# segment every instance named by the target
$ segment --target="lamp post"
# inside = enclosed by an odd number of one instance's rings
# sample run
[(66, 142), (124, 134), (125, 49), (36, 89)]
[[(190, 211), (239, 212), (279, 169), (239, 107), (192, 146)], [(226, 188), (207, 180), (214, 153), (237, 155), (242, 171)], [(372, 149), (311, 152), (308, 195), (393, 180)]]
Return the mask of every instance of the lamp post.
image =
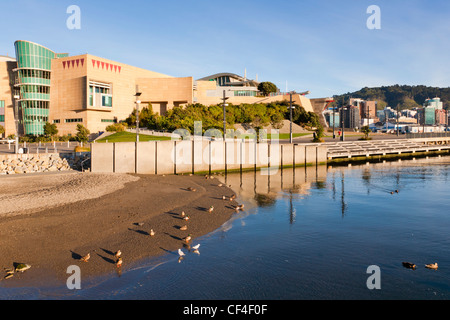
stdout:
[(19, 150), (19, 127), (18, 123), (19, 123), (18, 104), (20, 97), (19, 95), (14, 95), (15, 117), (14, 116), (15, 122), (16, 135), (15, 138), (15, 153), (17, 154)]
[(223, 96), (222, 101), (223, 99), (222, 107), (223, 105), (223, 128), (224, 142), (226, 139), (226, 106), (228, 106), (228, 104), (226, 104), (226, 100), (230, 99), (228, 98), (230, 97), (226, 97), (226, 92), (227, 91), (223, 90)]
[(135, 94), (136, 100), (135, 104), (136, 102), (136, 142), (139, 142), (139, 106), (141, 102), (139, 99), (142, 93), (139, 91), (139, 87), (140, 86), (136, 85), (136, 92)]
[(345, 141), (344, 134), (344, 110), (345, 112), (344, 107), (344, 98), (342, 98), (342, 103), (341, 107), (340, 118), (342, 134), (340, 138), (340, 141)]

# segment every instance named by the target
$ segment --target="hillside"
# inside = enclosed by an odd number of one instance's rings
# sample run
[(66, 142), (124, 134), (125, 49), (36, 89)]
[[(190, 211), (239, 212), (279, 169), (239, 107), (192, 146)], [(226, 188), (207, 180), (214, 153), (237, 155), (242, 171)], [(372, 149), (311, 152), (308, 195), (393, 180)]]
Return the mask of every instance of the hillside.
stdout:
[(394, 85), (390, 86), (386, 86), (370, 88), (366, 87), (358, 91), (334, 96), (335, 101), (340, 104), (343, 99), (347, 102), (351, 98), (360, 98), (366, 100), (374, 100), (378, 101), (378, 108), (382, 109), (387, 106), (394, 108), (398, 105), (400, 110), (405, 109), (411, 109), (415, 107), (422, 107), (422, 106), (426, 99), (437, 97), (441, 98), (445, 109), (449, 109), (450, 105), (450, 88), (445, 88), (429, 87), (421, 85), (420, 86), (398, 85)]

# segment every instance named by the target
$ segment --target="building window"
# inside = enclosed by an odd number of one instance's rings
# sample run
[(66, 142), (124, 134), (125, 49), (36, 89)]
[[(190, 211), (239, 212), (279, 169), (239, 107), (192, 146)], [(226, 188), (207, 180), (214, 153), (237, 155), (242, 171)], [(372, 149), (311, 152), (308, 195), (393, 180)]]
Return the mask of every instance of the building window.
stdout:
[(65, 119), (65, 123), (79, 123), (83, 122), (83, 119), (81, 118), (77, 118), (75, 119)]
[(5, 101), (1, 100), (0, 101), (0, 108), (5, 108)]
[(60, 119), (54, 119), (53, 122), (53, 124), (60, 124)]
[(0, 122), (5, 122), (5, 116), (4, 115), (0, 115)]
[(106, 123), (113, 123), (116, 121), (113, 119), (102, 119), (101, 122)]
[(112, 88), (111, 84), (104, 83), (93, 81), (89, 81), (89, 107), (112, 107)]

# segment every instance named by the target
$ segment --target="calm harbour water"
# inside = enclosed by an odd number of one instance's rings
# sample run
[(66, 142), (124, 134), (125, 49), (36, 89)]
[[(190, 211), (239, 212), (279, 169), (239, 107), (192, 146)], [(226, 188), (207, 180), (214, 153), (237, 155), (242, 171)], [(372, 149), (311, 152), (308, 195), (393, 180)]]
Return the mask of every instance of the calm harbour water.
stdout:
[[(340, 167), (313, 167), (281, 170), (275, 175), (264, 175), (259, 172), (227, 175), (226, 180), (238, 194), (238, 200), (246, 204), (246, 209), (213, 233), (194, 240), (194, 244), (200, 243), (200, 254), (190, 253), (179, 264), (176, 252), (144, 261), (121, 275), (98, 279), (94, 282), (83, 283), (83, 290), (69, 291), (66, 287), (53, 289), (27, 288), (8, 289), (0, 287), (0, 299), (98, 299), (233, 300), (358, 299), (450, 299), (450, 185), (448, 181), (450, 173), (450, 157), (436, 158), (397, 161)], [(369, 290), (366, 284), (368, 277), (367, 268), (372, 265), (380, 266), (381, 290)], [(406, 269), (402, 265), (403, 260), (417, 264), (417, 270)], [(439, 263), (439, 270), (425, 269), (425, 263)]]

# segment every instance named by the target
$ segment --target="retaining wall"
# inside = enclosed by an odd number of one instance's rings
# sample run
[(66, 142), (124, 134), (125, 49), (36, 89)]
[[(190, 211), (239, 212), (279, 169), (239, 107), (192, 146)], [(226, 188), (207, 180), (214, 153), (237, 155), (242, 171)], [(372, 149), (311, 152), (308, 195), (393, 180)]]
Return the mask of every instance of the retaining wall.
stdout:
[(130, 173), (147, 174), (161, 174), (200, 173), (218, 171), (230, 171), (269, 168), (279, 168), (283, 166), (303, 166), (323, 164), (327, 162), (327, 147), (319, 144), (282, 144), (256, 143), (252, 141), (221, 141), (193, 140), (189, 141), (161, 141), (110, 143), (97, 143), (91, 145), (91, 172), (100, 172)]

